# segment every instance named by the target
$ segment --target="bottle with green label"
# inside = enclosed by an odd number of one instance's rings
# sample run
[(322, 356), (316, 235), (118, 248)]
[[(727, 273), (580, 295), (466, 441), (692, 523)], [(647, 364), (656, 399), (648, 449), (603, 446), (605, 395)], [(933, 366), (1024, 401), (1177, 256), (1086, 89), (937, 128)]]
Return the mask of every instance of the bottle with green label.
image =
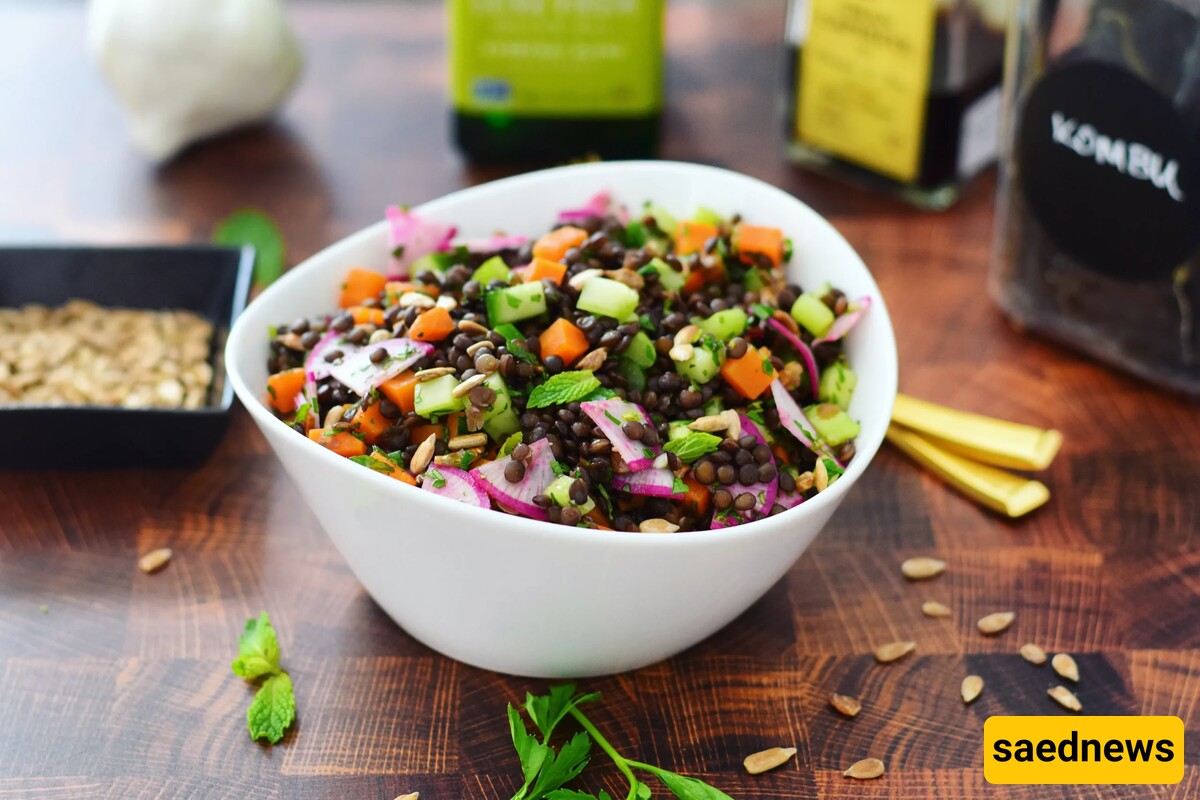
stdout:
[(450, 87), (455, 142), (468, 158), (477, 162), (543, 162), (598, 157), (607, 159), (648, 157), (656, 152), (663, 99), (663, 20), (665, 0), (449, 0)]
[(945, 208), (956, 200), (962, 187), (997, 157), (1001, 78), (1009, 0), (790, 0), (787, 31), (790, 56), (787, 131), (790, 155), (797, 163), (882, 191), (892, 193), (925, 208)]

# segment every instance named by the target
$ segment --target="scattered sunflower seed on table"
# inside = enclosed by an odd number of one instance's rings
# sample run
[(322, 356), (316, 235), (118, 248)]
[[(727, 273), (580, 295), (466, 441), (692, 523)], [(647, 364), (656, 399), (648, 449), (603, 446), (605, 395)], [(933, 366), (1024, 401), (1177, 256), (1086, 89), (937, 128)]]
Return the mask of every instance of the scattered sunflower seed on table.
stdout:
[(984, 687), (984, 683), (982, 677), (977, 675), (968, 675), (962, 682), (960, 689), (962, 699), (965, 704), (969, 704), (979, 697)]
[(743, 763), (747, 773), (757, 775), (781, 766), (793, 757), (798, 750), (794, 747), (783, 748), (775, 747), (746, 756)]
[(1059, 685), (1048, 690), (1048, 695), (1064, 708), (1076, 712), (1081, 711), (1082, 705), (1076, 696), (1064, 686)]
[(884, 763), (880, 760), (875, 758), (866, 758), (857, 762), (852, 765), (843, 773), (845, 777), (861, 780), (869, 780), (881, 777), (886, 771)]
[(168, 548), (158, 548), (145, 554), (138, 559), (138, 567), (143, 573), (150, 574), (155, 572), (165, 567), (172, 557), (172, 551)]
[(1015, 618), (1015, 612), (997, 612), (986, 616), (980, 619), (977, 623), (978, 630), (985, 635), (995, 635), (1001, 633), (1009, 628)]
[(1052, 667), (1056, 674), (1072, 681), (1078, 683), (1080, 677), (1077, 665), (1075, 661), (1070, 655), (1063, 653), (1059, 653), (1054, 656), (1051, 662)]
[(836, 693), (830, 695), (830, 705), (836, 710), (845, 716), (853, 718), (859, 714), (862, 707), (860, 702), (856, 698)]
[(926, 580), (940, 575), (946, 570), (946, 562), (928, 557), (915, 557), (905, 560), (901, 565), (902, 574), (909, 580)]
[(945, 604), (935, 601), (926, 601), (922, 606), (922, 613), (926, 616), (932, 618), (949, 618), (952, 614), (951, 609)]
[(901, 658), (914, 651), (917, 644), (913, 641), (898, 641), (879, 646), (874, 652), (874, 656), (878, 662), (884, 664), (893, 662)]
[(1041, 665), (1046, 663), (1047, 655), (1043, 649), (1037, 645), (1032, 643), (1027, 643), (1022, 645), (1019, 651), (1022, 657), (1027, 661), (1036, 665)]

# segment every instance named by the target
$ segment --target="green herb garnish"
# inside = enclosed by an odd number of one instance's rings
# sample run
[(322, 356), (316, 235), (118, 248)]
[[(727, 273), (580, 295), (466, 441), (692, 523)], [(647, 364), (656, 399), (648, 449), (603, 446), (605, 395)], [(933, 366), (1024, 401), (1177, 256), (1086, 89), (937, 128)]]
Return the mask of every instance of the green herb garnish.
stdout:
[(352, 462), (384, 474), (390, 474), (394, 471), (394, 467), (390, 464), (382, 461), (370, 455), (358, 455), (349, 457)]
[(440, 489), (446, 487), (447, 481), (443, 473), (434, 467), (429, 467), (424, 473), (424, 478), (432, 480), (435, 488)]
[(663, 446), (664, 451), (675, 453), (684, 463), (692, 463), (701, 457), (718, 449), (722, 438), (706, 432), (694, 431), (683, 437), (666, 442)]
[(295, 719), (295, 701), (293, 687), (290, 677), (280, 666), (280, 651), (276, 635), (265, 610), (257, 618), (249, 618), (239, 639), (239, 655), (232, 663), (233, 674), (251, 682), (263, 679), (247, 712), (247, 724), (252, 739), (266, 738), (271, 744), (277, 744)]
[(523, 443), (523, 432), (517, 431), (509, 436), (502, 445), (497, 456), (502, 457), (508, 456), (515, 448), (519, 444)]
[(554, 375), (531, 391), (526, 404), (527, 408), (541, 408), (553, 405), (559, 405), (581, 400), (600, 387), (600, 382), (591, 370), (581, 370), (558, 373)]
[(258, 210), (246, 208), (236, 211), (218, 223), (213, 234), (214, 243), (234, 246), (252, 245), (255, 250), (253, 282), (257, 288), (265, 287), (282, 275), (285, 263), (285, 243), (281, 232), (275, 222)]

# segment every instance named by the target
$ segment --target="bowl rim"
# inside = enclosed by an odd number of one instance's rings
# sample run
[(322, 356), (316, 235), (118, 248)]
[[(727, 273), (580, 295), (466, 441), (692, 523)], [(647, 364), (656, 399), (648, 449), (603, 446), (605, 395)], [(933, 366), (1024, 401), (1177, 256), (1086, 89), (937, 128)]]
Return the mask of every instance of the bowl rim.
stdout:
[[(467, 520), (527, 536), (550, 539), (557, 543), (611, 541), (634, 547), (680, 547), (700, 545), (716, 536), (728, 541), (756, 538), (820, 512), (831, 504), (835, 509), (872, 460), (883, 443), (886, 421), (872, 439), (856, 442), (857, 453), (843, 476), (824, 492), (777, 515), (719, 529), (701, 529), (658, 536), (629, 531), (605, 531), (565, 526), (456, 502), (458, 510), (467, 514)], [(791, 194), (763, 180), (720, 167), (677, 161), (644, 160), (602, 162), (568, 165), (529, 172), (463, 188), (413, 207), (413, 212), (435, 214), (465, 194), (480, 196), (505, 193), (516, 185), (555, 181), (583, 172), (632, 172), (636, 171), (685, 172), (718, 175), (749, 183), (785, 204), (797, 205), (843, 244), (864, 271), (872, 299), (872, 315), (883, 317), (880, 345), (883, 349), (885, 374), (880, 376), (889, 397), (882, 412), (889, 418), (898, 387), (898, 360), (894, 332), (887, 306), (871, 271), (841, 233), (822, 215)], [(322, 263), (377, 236), (388, 225), (382, 219), (332, 243), (289, 270), (251, 302), (245, 311), (265, 302), (276, 293), (320, 270)], [(233, 323), (227, 340), (225, 364), (230, 384), (257, 424), (276, 424), (291, 429), (267, 410), (256, 392), (251, 391), (242, 377), (236, 345), (247, 336), (250, 314), (244, 313)], [(313, 457), (330, 459), (332, 468), (356, 471), (344, 473), (349, 480), (375, 480), (400, 499), (419, 503), (418, 495), (434, 497), (433, 493), (367, 470), (317, 445)], [(453, 502), (437, 496), (437, 503)]]

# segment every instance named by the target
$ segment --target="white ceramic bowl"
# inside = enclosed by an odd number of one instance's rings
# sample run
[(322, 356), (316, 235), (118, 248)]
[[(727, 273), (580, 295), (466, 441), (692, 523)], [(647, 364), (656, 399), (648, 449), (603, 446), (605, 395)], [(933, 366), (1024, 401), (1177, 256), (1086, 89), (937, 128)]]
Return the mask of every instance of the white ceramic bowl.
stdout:
[(864, 471), (882, 442), (897, 388), (896, 349), (886, 307), (868, 270), (846, 241), (815, 212), (786, 193), (756, 179), (712, 167), (674, 162), (615, 162), (564, 167), (523, 175), (460, 191), (416, 208), (422, 215), (458, 224), (460, 236), (482, 236), (498, 231), (536, 235), (548, 229), (560, 209), (577, 206), (602, 188), (635, 209), (647, 198), (680, 215), (702, 205), (786, 230), (796, 248), (788, 273), (805, 287), (829, 280), (852, 296), (871, 295), (875, 304), (844, 343), (860, 382), (850, 412), (863, 423), (856, 454), (844, 476), (819, 496), (780, 515), (724, 530), (658, 535), (567, 528), (458, 504), (362, 468), (295, 433), (263, 405), (270, 324), (333, 309), (344, 272), (353, 265), (384, 270), (388, 256), (384, 222), (375, 224), (322, 251), (290, 271), (248, 306), (230, 333), (225, 357), (233, 387), (316, 515), (366, 590), (401, 627), (433, 649), (469, 664), (508, 673), (542, 677), (578, 677), (623, 671), (662, 660), (705, 638), (734, 619), (779, 580), (819, 532)]

